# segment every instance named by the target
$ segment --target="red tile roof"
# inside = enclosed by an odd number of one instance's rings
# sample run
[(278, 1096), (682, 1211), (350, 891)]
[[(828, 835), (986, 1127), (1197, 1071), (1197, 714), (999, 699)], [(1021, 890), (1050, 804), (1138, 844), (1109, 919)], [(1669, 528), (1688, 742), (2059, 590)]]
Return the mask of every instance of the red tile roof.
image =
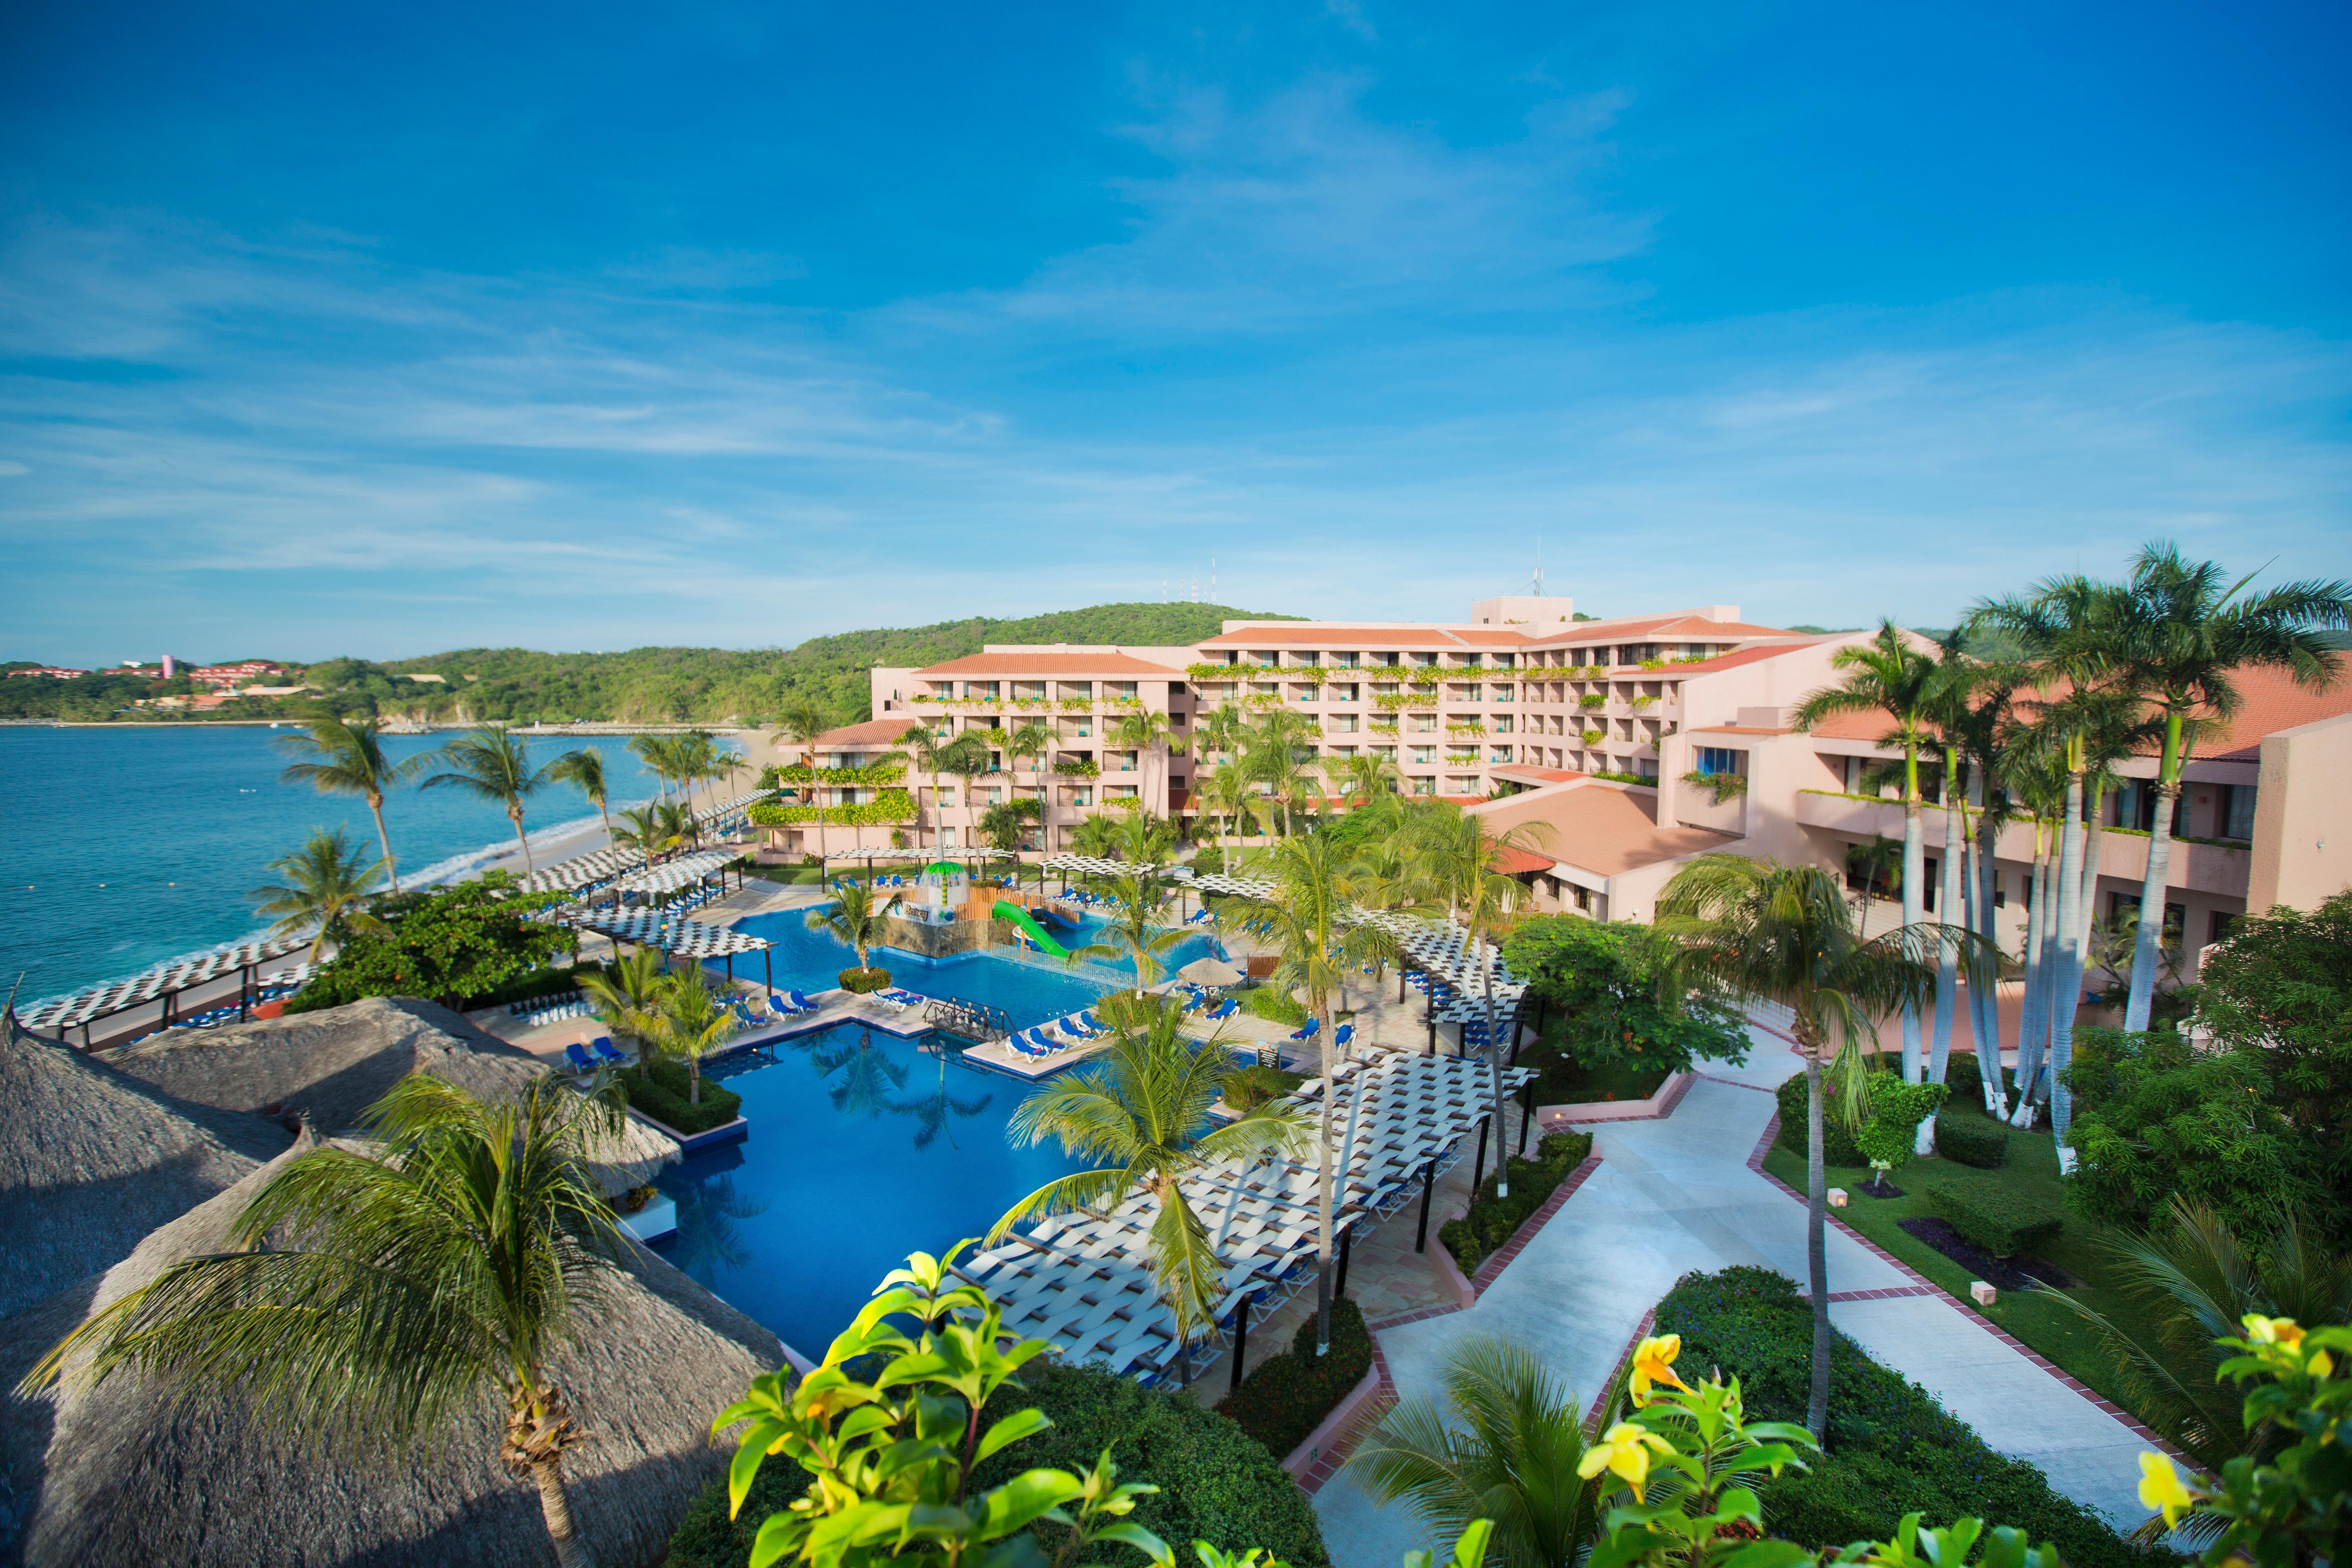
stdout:
[(1735, 836), (1690, 827), (1660, 828), (1657, 825), (1655, 790), (1631, 788), (1598, 780), (1507, 798), (1486, 806), (1480, 814), (1507, 817), (1513, 823), (1538, 821), (1551, 829), (1541, 848), (1556, 861), (1598, 876), (1612, 876), (1645, 866), (1724, 847), (1735, 841)]
[(1504, 875), (1510, 876), (1525, 875), (1550, 869), (1558, 863), (1552, 858), (1513, 847), (1498, 846), (1492, 858), (1493, 869)]
[(922, 678), (1137, 677), (1184, 679), (1182, 668), (1152, 663), (1121, 652), (1085, 653), (1042, 648), (1016, 653), (986, 653), (962, 658), (917, 670), (913, 674)]
[(1538, 632), (1500, 626), (1425, 624), (1364, 626), (1306, 622), (1249, 627), (1213, 637), (1197, 645), (1205, 649), (1296, 647), (1348, 649), (1371, 647), (1547, 647), (1570, 643), (1659, 637), (1690, 640), (1746, 640), (1752, 637), (1799, 636), (1784, 629), (1743, 623), (1717, 622), (1686, 614), (1547, 626)]
[[(1463, 646), (1454, 628), (1437, 625), (1356, 626), (1311, 622), (1248, 627), (1206, 638), (1198, 646), (1203, 648), (1296, 647), (1328, 647), (1342, 651), (1363, 647), (1436, 647)], [(1520, 640), (1516, 633), (1500, 633), (1514, 644)], [(1485, 636), (1497, 635), (1490, 628), (1477, 628)]]
[(1520, 777), (1532, 777), (1546, 783), (1564, 783), (1589, 776), (1584, 773), (1573, 770), (1556, 769), (1528, 764), (1500, 764), (1489, 770), (1496, 776)]
[(919, 721), (908, 718), (870, 721), (824, 731), (813, 743), (813, 749), (822, 751), (851, 751), (892, 745), (919, 725)]

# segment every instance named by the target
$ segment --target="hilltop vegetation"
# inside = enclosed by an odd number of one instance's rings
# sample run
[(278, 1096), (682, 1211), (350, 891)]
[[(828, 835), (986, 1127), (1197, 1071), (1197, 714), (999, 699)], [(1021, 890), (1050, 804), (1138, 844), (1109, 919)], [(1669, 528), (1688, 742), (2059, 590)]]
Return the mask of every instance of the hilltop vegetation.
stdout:
[[(772, 718), (790, 701), (812, 698), (838, 712), (863, 714), (868, 704), (867, 671), (876, 665), (919, 666), (978, 652), (986, 643), (1182, 645), (1216, 634), (1224, 619), (1297, 618), (1192, 602), (1111, 604), (1016, 619), (975, 617), (910, 628), (879, 628), (814, 638), (790, 649), (644, 648), (617, 653), (548, 653), (519, 648), (477, 648), (385, 662), (347, 658), (313, 664), (303, 678), (348, 709), (443, 721), (756, 721)], [(296, 700), (236, 700), (205, 716), (123, 710), (136, 699), (186, 692), (188, 683), (95, 674), (71, 681), (32, 677), (0, 679), (0, 719), (130, 720), (282, 717), (305, 704)], [(440, 675), (440, 682), (417, 682), (410, 676)]]

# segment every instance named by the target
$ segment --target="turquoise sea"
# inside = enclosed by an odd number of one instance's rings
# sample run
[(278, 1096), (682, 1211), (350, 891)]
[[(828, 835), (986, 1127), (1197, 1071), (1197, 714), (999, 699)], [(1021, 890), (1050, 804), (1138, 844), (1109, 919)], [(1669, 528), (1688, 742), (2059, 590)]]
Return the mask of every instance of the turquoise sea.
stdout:
[[(341, 825), (373, 849), (375, 831), (363, 801), (278, 783), (286, 759), (271, 743), (290, 731), (187, 725), (62, 728), (0, 725), (0, 989), (21, 983), (20, 1004), (130, 974), (164, 960), (259, 932), (247, 892), (270, 879), (268, 863), (297, 847), (311, 828)], [(384, 812), (404, 885), (455, 877), (514, 841), (501, 807), (447, 790), (411, 789), (387, 799)], [(525, 737), (535, 762), (583, 746), (604, 752), (615, 811), (651, 797), (656, 784), (620, 738)], [(528, 802), (525, 826), (534, 837), (594, 819), (594, 810), (572, 785), (552, 785)], [(435, 748), (448, 736), (389, 737), (386, 749), (402, 758)]]

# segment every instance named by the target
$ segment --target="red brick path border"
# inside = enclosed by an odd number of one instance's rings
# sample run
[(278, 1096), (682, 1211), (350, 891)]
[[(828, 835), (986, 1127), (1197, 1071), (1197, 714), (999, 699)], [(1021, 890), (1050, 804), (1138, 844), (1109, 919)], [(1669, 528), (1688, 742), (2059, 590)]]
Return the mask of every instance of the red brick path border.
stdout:
[[(1959, 1312), (2104, 1413), (2117, 1419), (2131, 1431), (2194, 1474), (2200, 1467), (2126, 1410), (2111, 1402), (2027, 1345), (1975, 1308), (1974, 1304), (1954, 1296), (1832, 1212), (1827, 1221), (1914, 1283), (1909, 1288), (1855, 1292), (1832, 1292), (1829, 1299), (1832, 1303), (1906, 1296), (1932, 1295), (1941, 1298)], [(1801, 1205), (1809, 1202), (1806, 1195), (1764, 1169), (1763, 1162), (1779, 1131), (1780, 1119), (1776, 1110), (1746, 1163), (1749, 1169)]]

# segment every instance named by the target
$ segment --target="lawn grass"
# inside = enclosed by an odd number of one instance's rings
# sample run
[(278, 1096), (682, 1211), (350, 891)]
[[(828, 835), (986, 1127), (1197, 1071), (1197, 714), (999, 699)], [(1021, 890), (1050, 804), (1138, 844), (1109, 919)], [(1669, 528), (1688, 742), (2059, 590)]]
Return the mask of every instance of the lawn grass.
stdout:
[[(1967, 1302), (1971, 1271), (1900, 1228), (1897, 1221), (1932, 1215), (1928, 1194), (1939, 1188), (1962, 1190), (1997, 1186), (2023, 1191), (2063, 1205), (2053, 1141), (2047, 1130), (2011, 1132), (2008, 1163), (1996, 1170), (1980, 1170), (1939, 1158), (1912, 1161), (1889, 1174), (1903, 1197), (1874, 1200), (1862, 1191), (1873, 1175), (1868, 1167), (1829, 1166), (1828, 1184), (1853, 1194), (1838, 1217), (1963, 1302)], [(1984, 1314), (2022, 1342), (2106, 1398), (2131, 1407), (2097, 1331), (2040, 1289), (2004, 1292)], [(2102, 1242), (2117, 1234), (2068, 1209), (2063, 1232), (2040, 1254), (2084, 1281), (2083, 1288), (2067, 1292), (2147, 1342), (2154, 1342), (2153, 1328), (2136, 1302), (2118, 1289)], [(1806, 1184), (1804, 1160), (1775, 1143), (1766, 1154), (1765, 1170), (1802, 1193)], [(1942, 1112), (1947, 1119), (1989, 1120), (1979, 1104), (1955, 1101)]]

